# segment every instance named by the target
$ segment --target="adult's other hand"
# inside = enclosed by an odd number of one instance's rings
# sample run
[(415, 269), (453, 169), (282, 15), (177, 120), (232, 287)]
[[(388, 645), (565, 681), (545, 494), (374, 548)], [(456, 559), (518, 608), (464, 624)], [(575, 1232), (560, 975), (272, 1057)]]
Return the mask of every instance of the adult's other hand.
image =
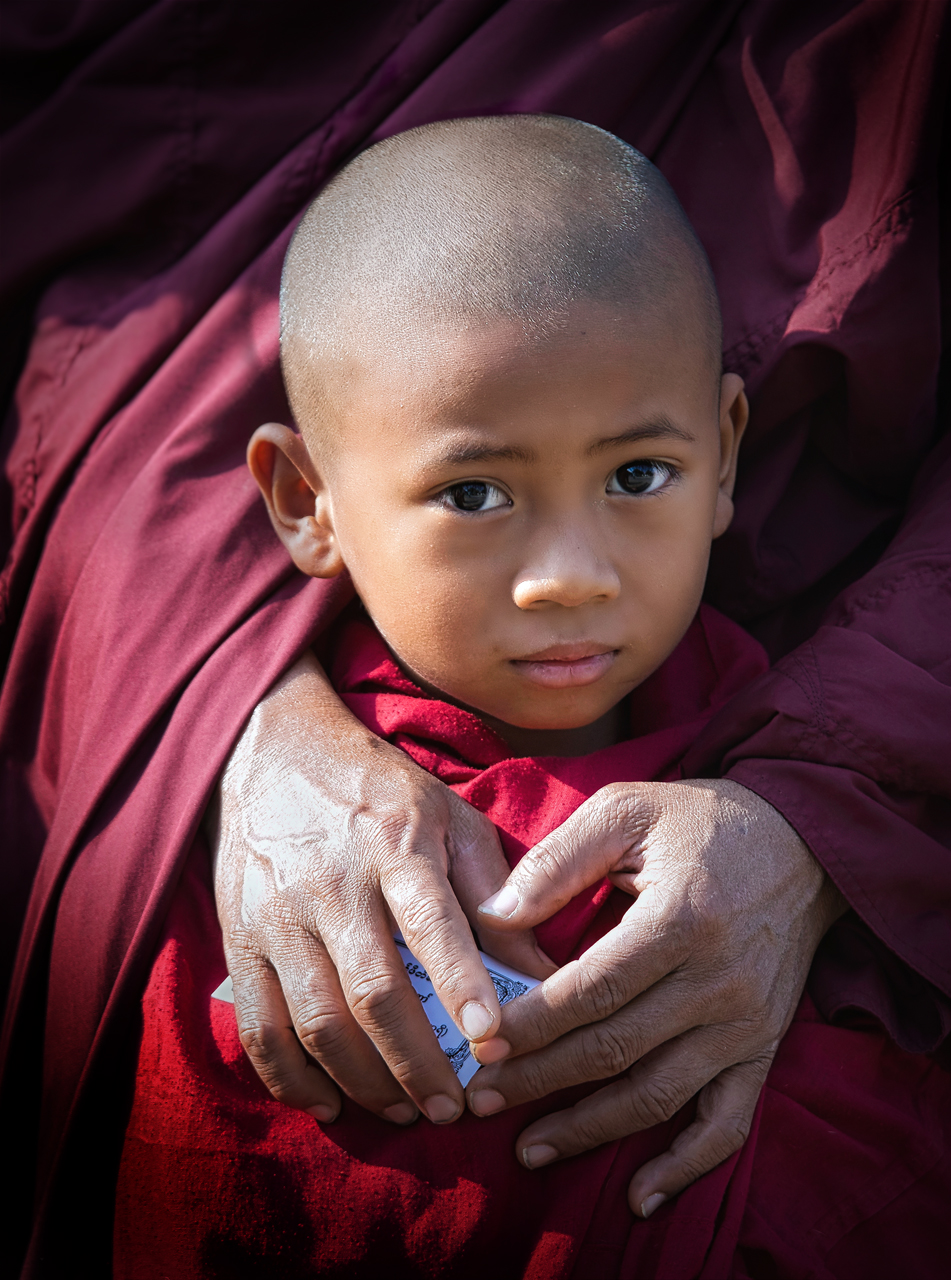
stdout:
[(602, 789), (522, 859), (501, 891), (480, 909), (502, 925), (523, 931), (546, 919), (588, 885), (605, 876), (635, 898), (618, 927), (539, 987), (505, 1007), (500, 1035), (474, 1050), (484, 1065), (468, 1086), (470, 1108), (483, 1116), (575, 1084), (619, 1076), (571, 1108), (544, 1117), (520, 1134), (517, 1155), (528, 1168), (547, 1164), (666, 1120), (697, 1094), (697, 1116), (665, 1153), (641, 1167), (628, 1193), (633, 1211), (643, 1216), (739, 1149), (748, 1133), (761, 1086), (798, 1003), (818, 942), (846, 904), (793, 828), (768, 803), (735, 782), (705, 780), (671, 784), (616, 784)]
[[(434, 1123), (454, 1120), (464, 1109), (463, 1092), (408, 980), (393, 939), (396, 927), (427, 970), (442, 1002), (464, 1034), (479, 1042), (499, 1031), (500, 1007), (463, 910), (475, 921), (475, 906), (503, 883), (510, 871), (491, 823), (456, 795), (358, 722), (335, 695), (314, 656), (307, 654), (256, 708), (224, 771), (209, 825), (215, 856), (215, 890), (241, 1040), (257, 1072), (276, 1098), (329, 1122), (341, 1109), (337, 1084), (361, 1105), (396, 1123), (411, 1123), (422, 1109)], [(493, 932), (490, 917), (477, 921), (481, 944), (500, 959), (543, 978), (555, 968), (542, 960), (529, 931)]]

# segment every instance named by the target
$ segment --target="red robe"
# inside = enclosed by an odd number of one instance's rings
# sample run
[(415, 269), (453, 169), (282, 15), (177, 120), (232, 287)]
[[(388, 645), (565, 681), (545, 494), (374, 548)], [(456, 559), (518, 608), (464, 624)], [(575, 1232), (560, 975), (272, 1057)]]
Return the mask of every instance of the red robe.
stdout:
[(709, 599), (765, 641), (775, 666), (715, 716), (683, 766), (696, 775), (727, 773), (776, 805), (802, 834), (854, 908), (819, 949), (809, 989), (827, 1019), (875, 1018), (912, 1053), (939, 1045), (951, 1024), (951, 814), (948, 799), (951, 450), (938, 437), (934, 398), (940, 346), (938, 186), (941, 130), (949, 31), (944, 2), (731, 0), (364, 0), (336, 7), (291, 0), (188, 4), (175, 0), (92, 0), (74, 7), (15, 0), (6, 7), (5, 210), (1, 363), (19, 377), (4, 428), (3, 532), (10, 550), (0, 581), (9, 665), (0, 703), (3, 948), (18, 949), (4, 1031), (3, 1136), (25, 1162), (9, 1207), (36, 1276), (105, 1272), (111, 1235), (111, 1193), (132, 1082), (140, 1000), (172, 897), (215, 777), (250, 710), (281, 671), (333, 620), (349, 589), (295, 576), (267, 523), (242, 458), (252, 427), (288, 415), (277, 368), (277, 280), (289, 232), (300, 211), (343, 159), (372, 140), (429, 120), (481, 112), (556, 111), (602, 124), (646, 151), (670, 178), (709, 251), (724, 303), (726, 365), (746, 377), (754, 410), (738, 477), (736, 524), (715, 548)]
[[(634, 1220), (626, 1203), (627, 1182), (641, 1164), (662, 1152), (691, 1117), (692, 1105), (662, 1125), (532, 1174), (517, 1164), (516, 1136), (532, 1119), (580, 1097), (581, 1088), (484, 1120), (468, 1115), (452, 1126), (396, 1129), (349, 1102), (338, 1122), (324, 1128), (270, 1098), (241, 1049), (233, 1007), (209, 997), (226, 973), (205, 851), (197, 845), (174, 899), (146, 990), (134, 1101), (120, 1169), (115, 1230), (115, 1280), (205, 1280), (209, 1277), (433, 1276), (603, 1280), (726, 1280), (731, 1276), (783, 1280), (819, 1274), (848, 1280), (936, 1274), (946, 1246), (945, 1209), (951, 1198), (951, 1079), (926, 1057), (899, 1051), (880, 1030), (830, 1028), (805, 997), (768, 1078), (750, 1137), (742, 1151), (643, 1222)], [(578, 759), (510, 759), (506, 744), (472, 714), (426, 696), (400, 672), (377, 633), (364, 621), (348, 621), (335, 643), (334, 682), (357, 716), (493, 819), (511, 865), (601, 786), (624, 779), (676, 781), (685, 753), (710, 715), (766, 669), (765, 653), (742, 629), (705, 607), (676, 652), (630, 699), (633, 739)], [(541, 944), (561, 964), (573, 959), (618, 922), (631, 899), (602, 880), (538, 928)]]

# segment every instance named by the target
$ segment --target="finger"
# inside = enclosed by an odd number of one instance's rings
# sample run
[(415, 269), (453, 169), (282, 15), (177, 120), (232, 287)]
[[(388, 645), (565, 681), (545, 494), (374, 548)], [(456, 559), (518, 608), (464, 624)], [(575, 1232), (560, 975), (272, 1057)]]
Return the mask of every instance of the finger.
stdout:
[(557, 966), (538, 946), (531, 930), (501, 932), (491, 927), (491, 919), (478, 913), (478, 905), (499, 890), (509, 876), (510, 868), (501, 846), (496, 829), (483, 814), (460, 799), (452, 808), (449, 841), (450, 855), (449, 880), (458, 901), (470, 924), (477, 932), (480, 947), (489, 955), (515, 969), (542, 980), (557, 970)]
[(406, 862), (383, 881), (383, 892), (408, 948), (425, 969), (443, 1006), (456, 1025), (470, 1041), (480, 1041), (495, 1034), (501, 1023), (501, 1011), (495, 986), (478, 952), (478, 946), (449, 881), (432, 858), (418, 857)]
[[(639, 1062), (622, 1078), (583, 1099), (573, 1107), (538, 1120), (521, 1133), (517, 1143), (517, 1154), (522, 1163), (531, 1168), (579, 1153), (669, 1120), (712, 1079), (735, 1062), (735, 1052), (722, 1052), (723, 1040), (709, 1029), (700, 1029), (665, 1045)], [(709, 1050), (719, 1042), (721, 1053), (715, 1056)]]
[(239, 1036), (243, 1047), (255, 1070), (272, 1095), (279, 1101), (308, 1113), (321, 1122), (330, 1122), (338, 1116), (341, 1104), (338, 1090), (318, 1064), (308, 1057), (296, 1035), (277, 975), (263, 957), (246, 952), (229, 958)]
[(627, 870), (634, 865), (639, 848), (655, 816), (655, 808), (647, 793), (639, 792), (633, 783), (607, 786), (588, 799), (558, 828), (526, 853), (499, 891), (479, 905), (479, 913), (496, 929), (532, 927), (554, 914), (586, 888), (613, 871)]
[(709, 1083), (699, 1094), (696, 1120), (678, 1135), (668, 1151), (643, 1166), (631, 1181), (628, 1195), (630, 1207), (634, 1213), (646, 1219), (660, 1205), (728, 1158), (743, 1145), (749, 1133), (762, 1087), (775, 1053), (771, 1051), (752, 1060), (729, 1067)]
[(349, 1096), (361, 1106), (394, 1123), (409, 1124), (418, 1117), (417, 1107), (406, 1094), (348, 1008), (335, 967), (321, 942), (311, 935), (303, 934), (291, 953), (276, 954), (271, 961), (281, 985), (296, 1035), (307, 1054), (321, 1065)]
[[(646, 1035), (644, 1051), (693, 1025), (697, 998), (686, 978), (674, 974), (685, 959), (683, 940), (675, 930), (664, 934), (659, 926), (663, 916), (654, 906), (654, 889), (648, 889), (626, 914), (622, 922), (586, 951), (582, 957), (564, 966), (542, 984), (504, 1007), (499, 1035), (512, 1045), (513, 1054), (524, 1054), (550, 1044), (580, 1026), (601, 1023), (651, 990), (653, 994), (640, 1008)], [(717, 1007), (705, 992), (709, 1006), (703, 1022)]]
[(341, 902), (336, 919), (320, 931), (338, 975), (345, 1000), (358, 1024), (376, 1047), (396, 1081), (433, 1123), (449, 1123), (462, 1113), (464, 1102), (463, 1092), (447, 1056), (440, 1047), (418, 997), (411, 984), (387, 922), (376, 901), (368, 898), (362, 901)]
[[(512, 1056), (505, 1062), (478, 1072), (466, 1089), (470, 1108), (480, 1115), (488, 1113), (505, 1108), (547, 1096), (561, 1089), (618, 1075), (660, 1046), (695, 1028), (705, 1015), (705, 1004), (692, 985), (676, 976), (639, 997), (608, 1018), (573, 1030), (544, 1047), (527, 1053), (517, 1039), (512, 1045)], [(722, 1065), (719, 1055), (710, 1067), (710, 1075)], [(478, 1061), (483, 1062), (478, 1045), (474, 1051)], [(508, 1042), (509, 1031), (503, 1030)]]

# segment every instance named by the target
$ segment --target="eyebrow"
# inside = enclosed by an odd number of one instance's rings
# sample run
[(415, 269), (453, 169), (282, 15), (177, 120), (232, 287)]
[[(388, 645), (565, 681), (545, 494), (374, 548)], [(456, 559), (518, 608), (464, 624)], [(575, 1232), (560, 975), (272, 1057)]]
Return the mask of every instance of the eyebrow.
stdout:
[[(496, 446), (484, 445), (473, 442), (451, 448), (437, 460), (442, 465), (460, 465), (496, 461), (507, 461), (531, 465), (538, 460), (537, 451), (517, 446)], [(586, 452), (590, 457), (625, 444), (632, 444), (651, 439), (675, 439), (690, 443), (695, 443), (695, 437), (672, 423), (665, 415), (653, 421), (635, 426), (617, 435), (600, 439), (589, 446)]]
[(496, 447), (474, 443), (469, 445), (460, 445), (449, 450), (438, 459), (440, 463), (446, 465), (464, 465), (472, 463), (491, 461), (510, 461), (528, 464), (537, 461), (537, 454), (535, 450), (514, 446), (500, 446)]
[(695, 437), (672, 423), (667, 417), (663, 416), (653, 421), (636, 426), (615, 436), (602, 439), (589, 446), (587, 453), (590, 457), (622, 445), (653, 439), (674, 439), (695, 444)]

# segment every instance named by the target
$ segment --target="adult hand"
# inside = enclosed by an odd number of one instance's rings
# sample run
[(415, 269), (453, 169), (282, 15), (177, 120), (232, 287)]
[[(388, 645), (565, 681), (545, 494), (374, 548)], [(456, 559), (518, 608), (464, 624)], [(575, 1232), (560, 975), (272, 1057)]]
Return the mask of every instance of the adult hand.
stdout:
[(474, 1051), (485, 1065), (469, 1083), (469, 1106), (483, 1116), (569, 1086), (624, 1074), (574, 1106), (532, 1123), (516, 1141), (519, 1159), (532, 1169), (664, 1121), (698, 1094), (697, 1117), (663, 1154), (640, 1168), (629, 1187), (630, 1207), (643, 1217), (738, 1149), (746, 1138), (763, 1080), (797, 1006), (816, 947), (827, 928), (845, 909), (844, 901), (792, 827), (768, 803), (735, 782), (703, 780), (671, 784), (616, 784), (602, 789), (520, 862), (501, 891), (480, 910), (522, 931), (546, 919), (588, 885), (606, 876), (635, 899), (619, 925), (582, 956), (504, 1009), (501, 1034)]
[[(275, 1097), (324, 1121), (334, 1120), (341, 1106), (337, 1084), (363, 1106), (396, 1123), (411, 1123), (421, 1108), (434, 1123), (454, 1120), (464, 1109), (463, 1091), (425, 1016), (392, 940), (396, 926), (428, 972), (447, 1012), (470, 1039), (490, 1038), (500, 1027), (499, 1003), (464, 914), (501, 885), (510, 871), (491, 823), (454, 793), (361, 725), (338, 700), (313, 655), (306, 655), (259, 705), (228, 763), (209, 817), (215, 856), (215, 890), (241, 1040), (256, 1070)], [(541, 977), (552, 972), (528, 931), (494, 933), (488, 917), (478, 923), (481, 945), (503, 961)]]

